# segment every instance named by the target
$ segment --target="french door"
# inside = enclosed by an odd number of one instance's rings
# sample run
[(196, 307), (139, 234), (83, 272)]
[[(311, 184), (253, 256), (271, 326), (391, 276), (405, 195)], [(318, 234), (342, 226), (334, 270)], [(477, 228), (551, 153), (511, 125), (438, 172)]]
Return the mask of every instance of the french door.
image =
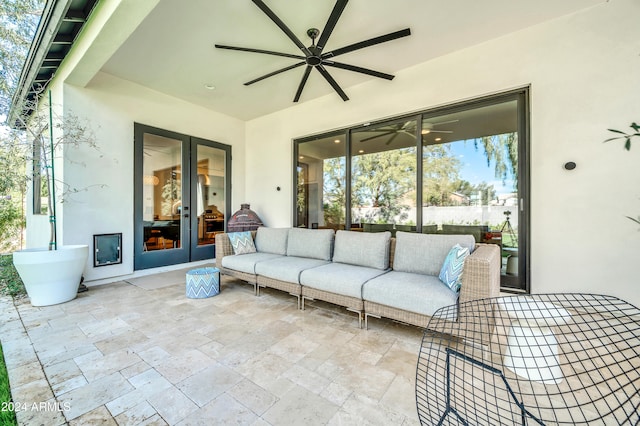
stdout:
[(231, 150), (230, 146), (136, 123), (134, 128), (135, 138), (134, 217), (134, 269), (136, 270), (215, 258), (215, 234), (225, 230), (226, 219), (230, 211), (230, 166)]

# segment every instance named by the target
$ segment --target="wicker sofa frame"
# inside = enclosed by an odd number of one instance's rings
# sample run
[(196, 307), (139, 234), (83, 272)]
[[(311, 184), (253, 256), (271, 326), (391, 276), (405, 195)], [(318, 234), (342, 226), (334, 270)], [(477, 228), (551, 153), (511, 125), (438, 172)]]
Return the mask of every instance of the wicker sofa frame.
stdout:
[[(368, 328), (369, 317), (379, 318), (383, 317), (424, 328), (432, 317), (417, 313), (361, 299), (330, 292), (258, 275), (246, 273), (223, 267), (221, 258), (234, 254), (228, 235), (224, 233), (216, 234), (216, 265), (221, 273), (241, 280), (253, 285), (255, 295), (259, 296), (261, 288), (268, 287), (289, 293), (297, 299), (298, 308), (304, 310), (306, 300), (319, 300), (341, 306), (358, 315), (359, 324), (360, 328), (364, 319), (365, 328)], [(458, 303), (462, 303), (474, 300), (495, 297), (499, 296), (500, 280), (500, 251), (496, 245), (490, 244), (477, 243), (473, 252), (465, 261), (465, 268)], [(389, 255), (390, 265), (392, 269), (395, 256), (396, 239), (391, 237)], [(252, 231), (252, 235), (255, 239), (256, 231)]]

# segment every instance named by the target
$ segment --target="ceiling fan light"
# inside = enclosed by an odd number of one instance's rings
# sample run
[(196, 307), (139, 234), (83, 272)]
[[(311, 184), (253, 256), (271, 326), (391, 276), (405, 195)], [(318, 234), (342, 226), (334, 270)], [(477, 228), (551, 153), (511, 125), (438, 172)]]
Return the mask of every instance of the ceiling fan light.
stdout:
[(428, 129), (423, 129), (421, 132), (422, 135), (425, 135), (430, 133), (432, 131)]

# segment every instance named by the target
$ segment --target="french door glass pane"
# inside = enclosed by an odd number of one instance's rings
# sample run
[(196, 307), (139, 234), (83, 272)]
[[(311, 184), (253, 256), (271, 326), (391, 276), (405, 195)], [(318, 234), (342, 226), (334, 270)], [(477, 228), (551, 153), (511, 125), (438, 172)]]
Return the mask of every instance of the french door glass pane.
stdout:
[(326, 135), (317, 139), (304, 142), (298, 145), (298, 156), (296, 178), (296, 225), (311, 228), (322, 228), (345, 229), (346, 179), (345, 133)]
[(422, 123), (423, 163), (423, 233), (467, 234), (474, 235), (476, 241), (499, 244), (502, 252), (502, 275), (509, 276), (518, 276), (518, 209), (520, 197), (518, 193), (518, 132), (517, 101), (514, 100), (446, 115), (424, 118)]
[(194, 206), (197, 215), (198, 241), (199, 246), (215, 243), (215, 234), (224, 231), (224, 221), (226, 216), (225, 207), (226, 203), (225, 182), (225, 151), (205, 145), (197, 145), (197, 161), (196, 202)]
[(406, 120), (352, 132), (351, 147), (351, 229), (361, 229), (365, 232), (376, 232), (389, 231), (394, 235), (397, 230), (416, 232), (416, 145), (417, 120)]
[(147, 251), (172, 249), (181, 247), (182, 212), (182, 148), (182, 141), (147, 133), (145, 133), (143, 140), (143, 231), (144, 235), (143, 250)]

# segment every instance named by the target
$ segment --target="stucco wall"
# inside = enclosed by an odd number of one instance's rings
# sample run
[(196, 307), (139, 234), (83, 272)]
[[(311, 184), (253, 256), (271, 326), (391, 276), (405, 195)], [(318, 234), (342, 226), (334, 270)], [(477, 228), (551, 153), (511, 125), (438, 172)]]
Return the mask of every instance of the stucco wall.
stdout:
[(85, 190), (75, 194), (65, 203), (62, 223), (64, 244), (88, 244), (93, 247), (92, 235), (104, 233), (123, 233), (123, 264), (97, 268), (92, 267), (92, 257), (87, 264), (85, 276), (88, 281), (128, 274), (133, 272), (133, 155), (134, 122), (140, 123), (219, 142), (231, 146), (234, 159), (232, 163), (232, 207), (244, 201), (245, 169), (243, 161), (234, 161), (244, 157), (244, 122), (147, 89), (104, 73), (99, 73), (86, 88), (79, 88), (68, 84), (64, 86), (64, 106), (66, 112), (90, 119), (99, 147), (99, 151), (85, 146), (72, 157), (79, 161), (66, 163), (63, 178), (69, 182), (81, 182), (78, 187)]
[[(351, 101), (343, 102), (334, 94), (250, 121), (246, 127), (246, 198), (269, 226), (289, 226), (292, 222), (292, 139), (303, 136), (459, 101), (526, 85), (531, 85), (531, 287), (534, 293), (565, 291), (570, 292), (595, 292), (615, 295), (640, 305), (640, 294), (635, 264), (640, 256), (640, 228), (624, 216), (640, 216), (640, 143), (627, 153), (620, 142), (601, 143), (610, 136), (606, 128), (624, 128), (640, 118), (640, 27), (637, 23), (640, 7), (638, 0), (613, 0), (596, 7), (438, 58), (398, 73), (392, 82), (375, 81), (346, 89)], [(563, 169), (565, 161), (576, 161), (577, 168), (570, 172)]]

